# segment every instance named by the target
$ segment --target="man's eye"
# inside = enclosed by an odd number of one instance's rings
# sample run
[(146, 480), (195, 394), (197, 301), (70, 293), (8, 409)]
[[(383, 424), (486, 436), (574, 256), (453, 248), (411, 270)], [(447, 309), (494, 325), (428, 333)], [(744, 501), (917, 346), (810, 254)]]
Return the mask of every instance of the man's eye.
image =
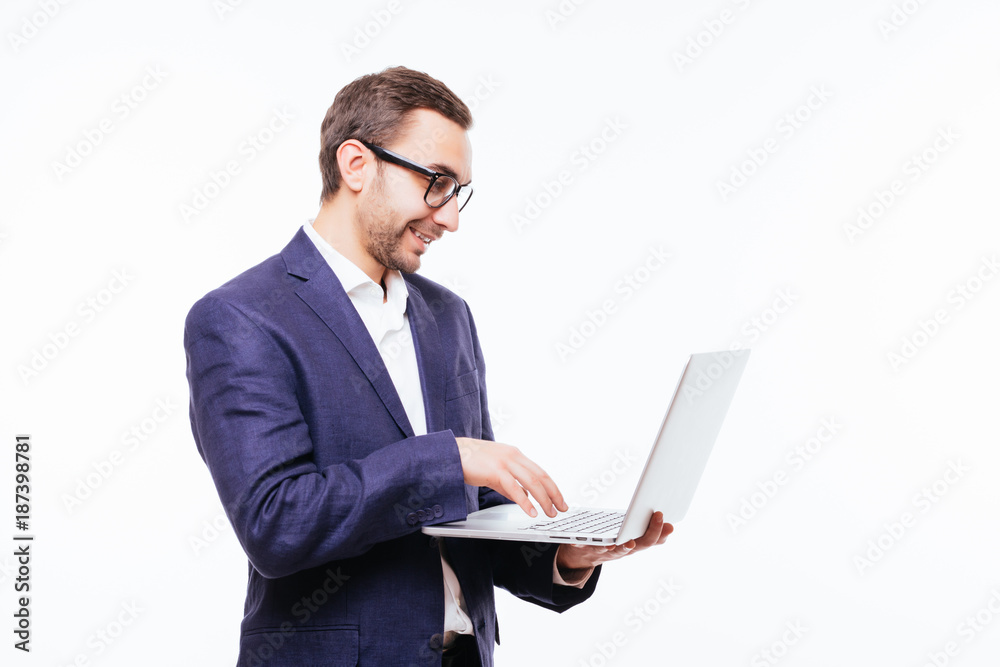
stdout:
[(451, 180), (447, 178), (439, 177), (434, 183), (431, 188), (431, 192), (436, 195), (446, 195), (452, 190), (452, 184)]

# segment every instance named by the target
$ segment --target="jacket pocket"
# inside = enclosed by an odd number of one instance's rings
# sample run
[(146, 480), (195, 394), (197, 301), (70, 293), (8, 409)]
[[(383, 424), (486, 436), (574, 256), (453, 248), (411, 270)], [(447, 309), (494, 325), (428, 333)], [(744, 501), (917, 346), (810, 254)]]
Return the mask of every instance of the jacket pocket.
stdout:
[(483, 438), (482, 426), (483, 420), (478, 371), (472, 371), (452, 379), (446, 384), (445, 400), (447, 427), (458, 437)]
[(241, 637), (238, 667), (344, 667), (357, 665), (359, 660), (359, 643), (358, 628), (350, 627), (312, 627), (284, 630), (279, 628), (256, 630)]
[(479, 384), (478, 371), (474, 370), (454, 378), (448, 381), (446, 388), (446, 401), (454, 400), (475, 392), (479, 393)]

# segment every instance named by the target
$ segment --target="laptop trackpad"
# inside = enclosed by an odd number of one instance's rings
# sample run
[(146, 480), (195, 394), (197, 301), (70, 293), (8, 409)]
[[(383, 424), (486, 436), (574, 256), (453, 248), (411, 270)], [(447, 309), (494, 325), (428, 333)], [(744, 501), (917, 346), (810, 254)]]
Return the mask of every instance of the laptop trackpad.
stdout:
[(502, 504), (472, 513), (469, 518), (473, 518), (478, 521), (501, 521), (522, 520), (533, 521), (517, 504)]

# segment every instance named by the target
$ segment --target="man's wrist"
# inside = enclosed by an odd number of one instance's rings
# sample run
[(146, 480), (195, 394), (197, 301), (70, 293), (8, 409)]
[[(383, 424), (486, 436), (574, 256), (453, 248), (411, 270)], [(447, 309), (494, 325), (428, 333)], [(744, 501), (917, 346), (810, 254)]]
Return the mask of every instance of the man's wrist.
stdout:
[(565, 557), (565, 547), (561, 545), (554, 560), (554, 583), (562, 585), (566, 585), (580, 588), (588, 581), (595, 568), (594, 566), (572, 567), (560, 563)]

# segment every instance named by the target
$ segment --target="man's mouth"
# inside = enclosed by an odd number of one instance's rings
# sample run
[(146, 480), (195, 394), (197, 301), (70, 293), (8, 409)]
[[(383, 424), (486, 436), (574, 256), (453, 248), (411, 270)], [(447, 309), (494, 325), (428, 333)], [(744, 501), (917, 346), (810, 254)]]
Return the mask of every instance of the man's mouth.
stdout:
[(432, 242), (437, 239), (432, 238), (417, 231), (416, 229), (410, 228), (413, 233), (419, 240), (423, 242), (426, 248)]

